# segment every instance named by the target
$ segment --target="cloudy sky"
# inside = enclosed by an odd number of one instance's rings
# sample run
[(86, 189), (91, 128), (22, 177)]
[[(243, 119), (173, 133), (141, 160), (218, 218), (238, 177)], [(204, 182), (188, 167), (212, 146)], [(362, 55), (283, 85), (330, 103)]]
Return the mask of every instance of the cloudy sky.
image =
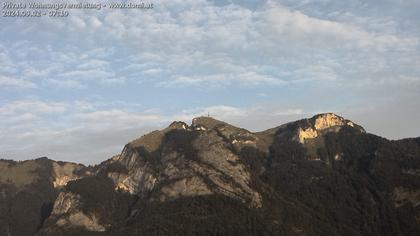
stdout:
[(392, 139), (420, 136), (420, 0), (350, 0), (346, 1), (324, 0), (232, 1), (176, 0), (155, 0), (153, 10), (72, 10), (67, 18), (1, 18), (0, 26), (0, 158), (24, 159), (47, 156), (53, 159), (75, 161), (90, 164), (99, 162), (119, 152), (125, 143), (151, 130), (165, 127), (173, 120), (191, 121), (192, 117), (207, 114), (254, 131), (258, 131), (322, 112), (335, 112), (364, 126), (367, 131)]

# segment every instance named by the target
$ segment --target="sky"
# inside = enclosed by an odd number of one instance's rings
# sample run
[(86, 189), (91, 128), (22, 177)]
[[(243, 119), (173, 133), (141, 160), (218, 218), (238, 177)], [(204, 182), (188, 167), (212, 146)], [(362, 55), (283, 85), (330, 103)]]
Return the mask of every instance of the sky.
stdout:
[[(46, 17), (34, 18), (1, 17), (0, 23), (0, 158), (23, 160), (46, 156), (52, 159), (94, 164), (103, 161), (120, 152), (126, 143), (152, 130), (164, 128), (176, 119), (190, 123), (193, 117), (207, 115), (253, 131), (259, 131), (323, 112), (334, 112), (361, 125), (369, 132), (391, 139), (420, 136), (420, 1), (416, 0), (304, 0), (252, 1), (155, 0), (153, 9), (102, 10), (70, 10), (69, 17), (55, 18)], [(63, 0), (37, 2), (72, 3)], [(91, 2), (113, 2), (96, 0)]]

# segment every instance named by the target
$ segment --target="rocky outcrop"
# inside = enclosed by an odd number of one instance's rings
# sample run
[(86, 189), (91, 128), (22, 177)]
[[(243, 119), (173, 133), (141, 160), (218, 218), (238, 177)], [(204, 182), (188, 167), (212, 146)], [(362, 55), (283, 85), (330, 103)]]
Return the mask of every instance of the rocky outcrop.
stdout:
[(306, 150), (306, 159), (314, 161), (322, 161), (326, 163), (330, 163), (334, 161), (339, 161), (342, 157), (342, 153), (334, 153), (332, 158), (325, 158), (325, 156), (319, 153), (326, 149), (325, 142), (325, 138), (332, 133), (337, 133), (343, 130), (351, 130), (355, 133), (362, 134), (366, 133), (364, 129), (360, 126), (351, 121), (332, 113), (323, 113), (325, 114), (320, 114), (308, 119), (304, 119), (297, 121), (285, 124), (281, 126), (261, 132), (257, 133), (260, 137), (260, 138), (266, 141), (266, 146), (270, 146), (274, 142), (285, 142), (294, 141), (298, 142), (304, 146)]
[(60, 188), (66, 186), (69, 181), (75, 180), (84, 177), (88, 176), (91, 174), (89, 170), (84, 166), (79, 164), (74, 163), (62, 162), (53, 162), (52, 164), (53, 170), (52, 172), (53, 184), (55, 188)]
[(294, 138), (296, 140), (303, 144), (310, 142), (313, 139), (315, 139), (327, 133), (332, 132), (338, 132), (344, 127), (350, 127), (355, 129), (362, 133), (365, 133), (364, 129), (360, 126), (355, 124), (351, 121), (345, 119), (335, 114), (331, 113), (326, 113), (324, 114), (316, 115), (310, 119), (304, 120), (307, 122), (307, 126), (299, 127), (297, 129)]
[(70, 192), (61, 192), (55, 201), (54, 205), (53, 210), (50, 216), (50, 220), (56, 220), (54, 229), (59, 229), (59, 231), (66, 230), (69, 228), (81, 228), (88, 231), (95, 231), (102, 232), (106, 230), (106, 226), (99, 224), (99, 217), (94, 214), (84, 213), (81, 200), (81, 196), (77, 194)]
[(396, 207), (400, 207), (407, 203), (412, 205), (415, 208), (420, 205), (420, 189), (409, 189), (402, 187), (395, 187), (393, 191), (393, 197), (394, 203)]

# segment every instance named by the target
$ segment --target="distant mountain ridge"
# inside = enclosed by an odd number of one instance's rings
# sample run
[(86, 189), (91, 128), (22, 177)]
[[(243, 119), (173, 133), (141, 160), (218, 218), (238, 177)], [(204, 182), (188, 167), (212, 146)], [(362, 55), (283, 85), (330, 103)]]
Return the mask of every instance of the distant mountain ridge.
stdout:
[(162, 130), (154, 131), (128, 143), (119, 154), (95, 166), (86, 166), (74, 163), (58, 162), (45, 158), (18, 162), (0, 159), (0, 235), (206, 235), (416, 235), (420, 230), (420, 138), (391, 141), (368, 133), (358, 124), (332, 113), (324, 113), (310, 118), (288, 123), (262, 132), (252, 132), (209, 117), (193, 118), (191, 125), (181, 122), (174, 122)]

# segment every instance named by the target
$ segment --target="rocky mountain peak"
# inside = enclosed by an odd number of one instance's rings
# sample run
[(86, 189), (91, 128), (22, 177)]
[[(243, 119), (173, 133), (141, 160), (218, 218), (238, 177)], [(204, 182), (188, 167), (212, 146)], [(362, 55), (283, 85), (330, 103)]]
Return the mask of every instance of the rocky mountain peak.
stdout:
[(54, 187), (57, 188), (66, 186), (69, 181), (72, 181), (80, 178), (85, 177), (91, 174), (90, 171), (86, 170), (86, 167), (82, 165), (74, 163), (68, 162), (52, 162), (52, 176), (54, 181), (53, 182)]
[(332, 132), (338, 132), (345, 127), (350, 128), (357, 131), (361, 133), (365, 133), (364, 128), (358, 125), (351, 121), (344, 118), (333, 113), (325, 113), (316, 115), (309, 119), (305, 119), (300, 121), (295, 122), (296, 129), (295, 132), (295, 137), (293, 138), (303, 144), (309, 140), (314, 139), (327, 133)]
[(175, 121), (171, 123), (167, 129), (181, 129), (185, 130), (188, 129), (188, 125), (184, 122), (180, 121)]
[(361, 126), (355, 125), (352, 121), (345, 119), (344, 118), (333, 113), (323, 113), (313, 116), (310, 120), (316, 130), (323, 130), (328, 129), (339, 126), (345, 126), (356, 127), (356, 126), (361, 130), (359, 131), (364, 132), (364, 130)]
[(203, 116), (199, 117), (193, 118), (191, 127), (203, 127), (207, 129), (212, 129), (216, 127), (217, 126), (224, 125), (228, 125), (228, 124), (222, 121), (217, 120), (211, 117), (208, 117)]

